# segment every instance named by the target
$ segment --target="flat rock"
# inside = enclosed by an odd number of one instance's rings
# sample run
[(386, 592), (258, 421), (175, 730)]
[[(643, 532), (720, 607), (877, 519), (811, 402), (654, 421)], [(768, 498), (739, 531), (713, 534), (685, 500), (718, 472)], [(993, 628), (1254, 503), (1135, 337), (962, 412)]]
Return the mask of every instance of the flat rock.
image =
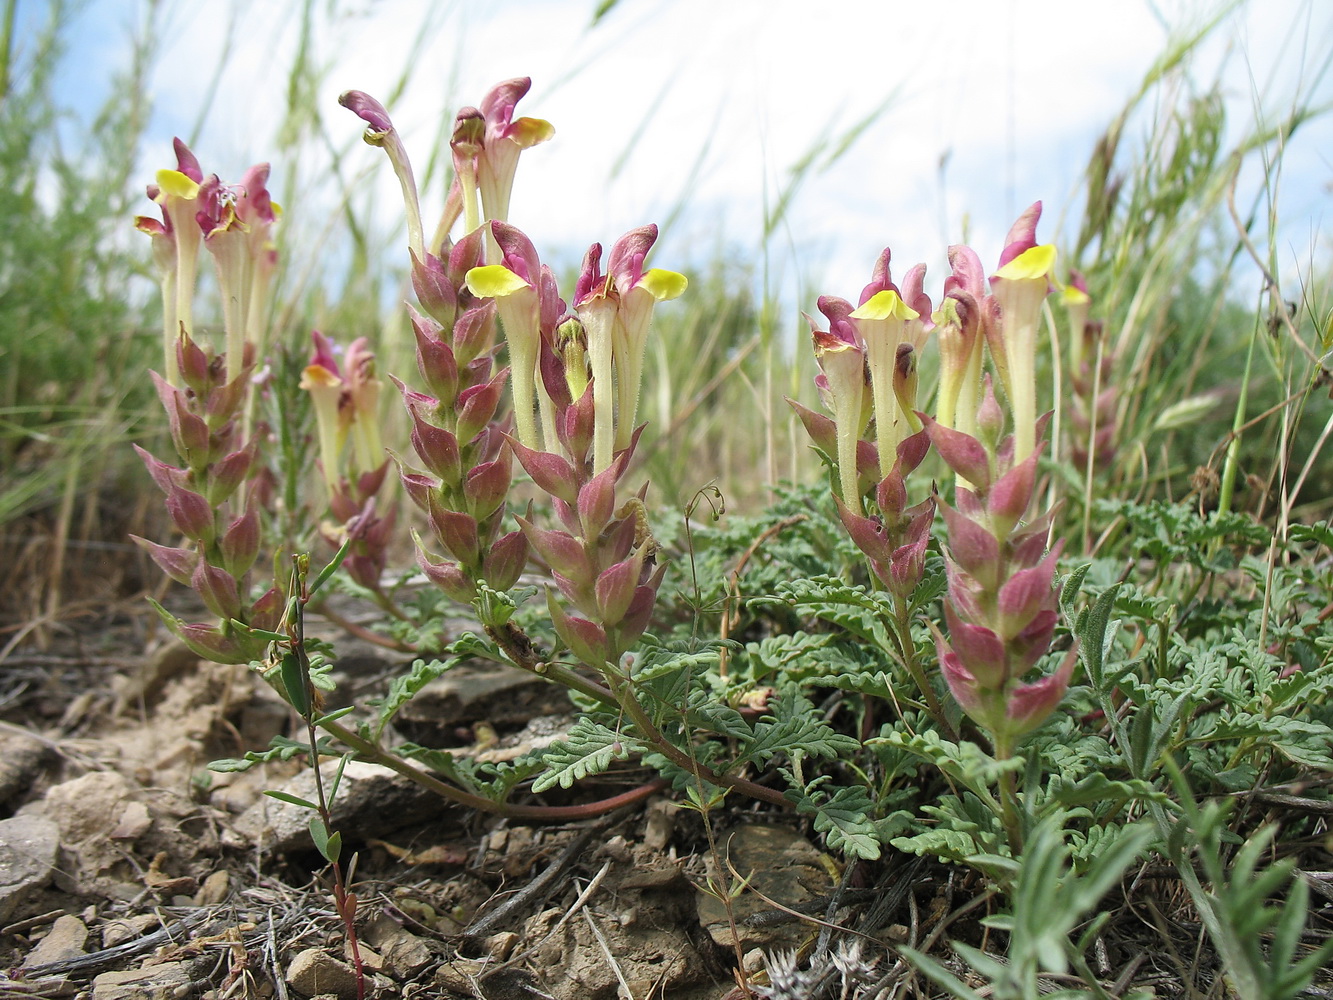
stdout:
[[(731, 904), (742, 949), (795, 949), (809, 933), (802, 923), (751, 926), (747, 918), (773, 909), (760, 895), (794, 909), (833, 890), (833, 879), (821, 863), (821, 854), (810, 842), (786, 827), (763, 824), (750, 824), (737, 828), (719, 844), (722, 854), (736, 871), (743, 874), (754, 892), (744, 892)], [(699, 919), (716, 943), (724, 947), (735, 947), (727, 909), (716, 897), (699, 889), (696, 896)]]
[(414, 741), (431, 746), (446, 746), (457, 740), (456, 730), (471, 728), (475, 723), (485, 722), (498, 729), (510, 731), (521, 728), (536, 717), (569, 713), (569, 699), (564, 689), (528, 672), (505, 666), (475, 666), (464, 664), (451, 670), (428, 684), (400, 709), (394, 721), (395, 727)]
[(32, 968), (56, 962), (66, 961), (85, 954), (85, 948), (89, 935), (88, 927), (78, 917), (66, 914), (57, 918), (49, 931), (28, 954), (24, 960), (24, 967)]
[(136, 797), (135, 790), (124, 776), (116, 771), (93, 771), (51, 787), (44, 798), (44, 810), (59, 826), (62, 843), (67, 847), (106, 839)]
[(93, 981), (92, 1000), (181, 1000), (196, 994), (196, 982), (189, 965), (185, 963), (165, 963), (136, 970), (116, 971), (99, 974)]
[(363, 940), (379, 951), (387, 967), (400, 980), (409, 979), (431, 962), (434, 955), (425, 941), (385, 915), (378, 915), (363, 931)]
[(19, 906), (32, 894), (45, 887), (49, 882), (55, 869), (59, 844), (59, 830), (55, 823), (45, 817), (34, 815), (21, 815), (0, 821), (0, 924), (7, 922)]
[(334, 994), (342, 1000), (355, 1000), (357, 993), (357, 977), (352, 967), (316, 947), (300, 952), (290, 963), (286, 975), (286, 981), (295, 990), (309, 998), (320, 994)]
[[(382, 837), (399, 828), (441, 813), (448, 805), (439, 796), (405, 778), (377, 765), (355, 761), (347, 763), (332, 809), (332, 828), (342, 833), (344, 840)], [(266, 852), (278, 854), (312, 848), (308, 821), (315, 814), (309, 809), (265, 795), (239, 816), (234, 823), (235, 831)], [(313, 771), (305, 771), (281, 786), (278, 790), (311, 801), (318, 801)], [(326, 792), (336, 772), (338, 761), (328, 761), (321, 767)]]

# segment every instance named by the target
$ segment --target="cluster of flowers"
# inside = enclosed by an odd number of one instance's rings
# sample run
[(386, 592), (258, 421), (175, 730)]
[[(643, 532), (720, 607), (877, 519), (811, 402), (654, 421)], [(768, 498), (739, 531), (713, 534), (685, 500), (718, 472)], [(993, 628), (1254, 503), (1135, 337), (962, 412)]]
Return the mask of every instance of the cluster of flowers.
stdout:
[[(453, 600), (471, 602), (482, 583), (497, 591), (513, 587), (534, 552), (554, 571), (549, 603), (555, 628), (577, 658), (598, 669), (617, 662), (645, 629), (661, 579), (640, 493), (616, 500), (637, 440), (635, 425), (646, 343), (655, 304), (685, 291), (684, 275), (643, 266), (658, 234), (655, 225), (632, 230), (613, 246), (603, 273), (601, 245), (589, 249), (570, 307), (531, 241), (506, 220), (519, 154), (554, 134), (549, 122), (514, 115), (530, 81), (516, 78), (494, 87), (479, 105), (458, 112), (451, 141), (456, 177), (435, 235), (427, 241), (410, 160), (387, 111), (366, 93), (350, 91), (340, 101), (366, 122), (365, 141), (386, 150), (405, 195), (412, 280), (422, 311), (411, 313), (422, 392), (395, 379), (411, 422), (412, 462), (395, 456), (406, 495), (425, 513), (431, 539), (416, 537), (418, 566)], [(273, 260), (271, 227), (278, 214), (264, 186), (268, 168), (254, 168), (238, 188), (203, 179), (193, 156), (178, 142), (179, 170), (161, 172), (149, 195), (163, 206), (163, 221), (141, 219), (138, 226), (155, 237), (166, 315), (167, 375), (157, 380), (184, 468), (169, 467), (144, 454), (187, 544), (176, 549), (142, 541), (168, 575), (195, 588), (221, 625), (189, 625), (166, 615), (169, 625), (199, 653), (212, 659), (242, 662), (263, 656), (265, 641), (246, 626), (272, 633), (279, 623), (286, 596), (272, 587), (251, 606), (249, 571), (261, 548), (260, 508), (272, 500), (272, 476), (261, 472), (255, 456), (267, 429), (259, 424), (244, 448), (237, 448), (252, 388), (249, 376), (263, 341), (256, 335)], [(317, 421), (319, 456), (331, 519), (321, 530), (332, 544), (348, 543), (344, 564), (352, 578), (378, 595), (396, 512), (375, 509), (391, 461), (381, 443), (380, 383), (368, 340), (356, 338), (343, 351), (317, 331), (300, 387), (309, 393)], [(227, 351), (211, 358), (188, 335), (199, 240), (214, 252), (226, 308)], [(544, 528), (529, 515), (503, 531), (515, 457), (537, 486), (551, 496), (561, 528)], [(454, 244), (448, 234), (461, 217), (466, 234)], [(507, 365), (497, 364), (502, 336)]]
[(175, 140), (177, 168), (158, 170), (155, 184), (148, 186), (148, 197), (161, 207), (161, 220), (141, 215), (134, 220), (138, 229), (152, 237), (154, 259), (159, 271), (163, 307), (165, 380), (174, 387), (182, 384), (177, 352), (177, 338), (182, 334), (193, 334), (192, 308), (197, 278), (200, 242), (215, 261), (223, 306), (227, 348), (233, 377), (246, 366), (245, 347), (248, 343), (256, 358), (263, 355), (268, 294), (277, 259), (272, 233), (281, 211), (268, 192), (269, 164), (259, 164), (248, 170), (239, 185), (224, 185), (215, 174), (205, 179), (197, 158), (180, 139)]
[(1091, 300), (1084, 276), (1073, 269), (1063, 297), (1071, 329), (1070, 367), (1072, 396), (1071, 419), (1072, 426), (1071, 459), (1080, 470), (1105, 468), (1113, 461), (1116, 453), (1118, 394), (1113, 381), (1114, 353), (1107, 349), (1104, 323), (1100, 320), (1090, 318)]
[[(1008, 750), (1017, 737), (1039, 725), (1056, 708), (1066, 689), (1075, 663), (1072, 652), (1055, 671), (1031, 682), (1023, 679), (1049, 649), (1057, 616), (1053, 577), (1059, 546), (1047, 553), (1050, 513), (1033, 517), (1036, 468), (1047, 418), (1037, 416), (1035, 354), (1044, 301), (1053, 287), (1054, 247), (1035, 243), (1039, 202), (1016, 221), (989, 282), (977, 253), (964, 245), (949, 248), (950, 272), (938, 310), (923, 291), (924, 265), (911, 269), (900, 288), (891, 281), (888, 249), (882, 254), (856, 308), (840, 298), (819, 299), (829, 330), (813, 329), (814, 350), (823, 373), (816, 379), (832, 418), (796, 407), (814, 442), (837, 461), (838, 509), (847, 531), (887, 590), (901, 598), (919, 584), (936, 507), (943, 512), (947, 534), (948, 595), (944, 606), (949, 638), (936, 631), (938, 659), (948, 688), (964, 711), (990, 734), (998, 750)], [(933, 445), (957, 477), (953, 507), (934, 496), (909, 507), (906, 480)], [(934, 417), (917, 410), (916, 359), (932, 331), (940, 347), (940, 377)], [(1013, 421), (1013, 435), (1002, 436), (1004, 417), (983, 364), (987, 353), (1004, 389)]]
[[(600, 670), (615, 665), (645, 629), (662, 578), (640, 493), (617, 499), (639, 435), (635, 424), (649, 327), (656, 304), (684, 292), (684, 276), (643, 266), (658, 234), (654, 225), (631, 230), (612, 246), (603, 272), (601, 245), (590, 247), (569, 306), (528, 238), (506, 220), (519, 154), (554, 134), (549, 122), (514, 115), (529, 80), (502, 83), (456, 117), (451, 144), (456, 176), (440, 222), (428, 242), (409, 157), (384, 107), (356, 90), (340, 99), (367, 124), (365, 141), (385, 149), (404, 191), (413, 284), (424, 314), (411, 313), (423, 393), (395, 380), (408, 413), (416, 466), (397, 458), (404, 491), (426, 516), (433, 540), (417, 539), (417, 565), (453, 600), (471, 602), (482, 583), (498, 591), (513, 587), (534, 552), (553, 573), (547, 599), (554, 628), (576, 658)], [(894, 283), (885, 249), (856, 305), (828, 295), (817, 303), (829, 329), (812, 326), (821, 395), (832, 417), (793, 404), (814, 441), (837, 461), (837, 510), (883, 586), (904, 606), (921, 579), (935, 511), (942, 510), (948, 537), (947, 638), (936, 632), (942, 673), (958, 704), (1003, 747), (1041, 723), (1064, 695), (1074, 659), (1035, 681), (1024, 678), (1050, 647), (1056, 618), (1053, 578), (1057, 549), (1046, 551), (1050, 514), (1035, 517), (1036, 467), (1046, 420), (1037, 416), (1035, 350), (1045, 299), (1053, 287), (1054, 247), (1036, 244), (1039, 203), (1016, 221), (993, 275), (969, 247), (950, 248), (951, 271), (938, 309), (924, 290), (924, 264)], [(166, 376), (155, 376), (182, 466), (144, 458), (187, 545), (171, 548), (140, 540), (166, 573), (195, 589), (222, 624), (192, 626), (165, 616), (176, 633), (209, 658), (241, 662), (262, 655), (263, 641), (245, 629), (274, 630), (286, 597), (273, 587), (251, 603), (249, 573), (261, 549), (260, 509), (271, 500), (272, 479), (255, 460), (265, 427), (249, 428), (249, 376), (263, 344), (262, 316), (274, 260), (272, 228), (279, 214), (266, 189), (267, 166), (254, 167), (234, 188), (203, 176), (193, 155), (177, 142), (178, 168), (162, 171), (148, 194), (162, 206), (162, 218), (137, 220), (152, 237), (162, 279)], [(355, 339), (338, 360), (334, 345), (319, 332), (301, 384), (313, 400), (334, 543), (351, 537), (346, 564), (353, 578), (377, 594), (396, 517), (374, 509), (390, 463), (380, 440), (379, 382), (367, 340)], [(200, 241), (213, 254), (223, 294), (227, 350), (211, 357), (192, 339), (190, 310)], [(559, 527), (547, 528), (515, 512), (516, 530), (503, 531), (515, 460), (552, 500)], [(911, 504), (907, 480), (933, 445), (957, 476), (952, 507), (933, 494)], [(942, 367), (934, 416), (918, 410), (917, 358), (933, 332)], [(1089, 337), (1086, 291), (1076, 279), (1066, 297), (1079, 339)], [(1014, 433), (1002, 436), (1005, 419), (985, 370), (986, 355), (1007, 399)], [(454, 244), (448, 234), (461, 217), (466, 234)], [(508, 365), (496, 364), (502, 337)]]
[[(155, 483), (164, 492), (166, 510), (187, 544), (173, 548), (135, 537), (168, 576), (195, 590), (220, 624), (189, 624), (158, 608), (168, 626), (197, 654), (218, 662), (243, 663), (263, 655), (264, 645), (249, 629), (271, 630), (278, 625), (286, 595), (271, 586), (252, 600), (250, 573), (261, 551), (261, 511), (272, 502), (273, 482), (258, 460), (260, 444), (268, 430), (262, 425), (250, 426), (250, 377), (264, 340), (267, 294), (276, 259), (272, 232), (280, 211), (267, 192), (268, 164), (252, 167), (238, 186), (224, 185), (215, 174), (205, 179), (196, 158), (181, 140), (176, 140), (177, 169), (160, 170), (147, 195), (161, 207), (161, 219), (138, 217), (135, 226), (151, 236), (163, 295), (165, 375), (152, 373), (159, 397), (166, 411), (179, 466), (162, 462), (137, 448)], [(225, 354), (210, 355), (192, 337), (192, 307), (201, 242), (214, 259), (221, 292), (228, 349)]]
[[(557, 586), (547, 592), (552, 621), (562, 640), (582, 662), (599, 669), (616, 662), (646, 628), (660, 580), (640, 495), (617, 503), (617, 490), (637, 442), (635, 423), (648, 332), (655, 304), (684, 292), (684, 276), (643, 266), (658, 233), (654, 225), (632, 230), (613, 246), (603, 274), (600, 244), (589, 248), (570, 308), (530, 240), (506, 220), (519, 153), (554, 134), (548, 122), (513, 115), (530, 82), (522, 78), (497, 85), (477, 107), (458, 112), (451, 141), (456, 177), (433, 246), (426, 246), (411, 163), (385, 108), (363, 92), (349, 92), (340, 100), (367, 123), (366, 141), (386, 149), (406, 196), (414, 286), (428, 317), (413, 315), (419, 371), (432, 396), (400, 386), (413, 424), (412, 444), (425, 473), (403, 466), (402, 479), (410, 498), (427, 514), (441, 558), (418, 539), (418, 565), (451, 598), (470, 602), (481, 582), (496, 590), (514, 585), (533, 550), (551, 569)], [(520, 529), (501, 535), (514, 457), (541, 490), (550, 495), (563, 530), (541, 528), (529, 517), (515, 517)], [(497, 317), (507, 349), (508, 368), (494, 372), (492, 349)], [(509, 383), (513, 426), (498, 418), (502, 385)], [(461, 214), (467, 235), (449, 247), (446, 234)]]

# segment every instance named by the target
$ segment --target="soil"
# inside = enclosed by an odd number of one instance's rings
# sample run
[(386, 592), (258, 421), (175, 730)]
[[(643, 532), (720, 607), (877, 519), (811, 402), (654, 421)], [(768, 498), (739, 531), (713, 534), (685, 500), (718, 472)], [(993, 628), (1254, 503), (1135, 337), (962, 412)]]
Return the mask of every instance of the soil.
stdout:
[[(61, 625), (44, 651), (17, 645), (0, 665), (0, 971), (0, 997), (144, 998), (487, 998), (491, 1000), (732, 1000), (746, 995), (801, 1000), (941, 996), (898, 957), (899, 944), (925, 950), (966, 978), (946, 943), (953, 938), (986, 948), (991, 897), (975, 874), (902, 855), (850, 865), (828, 854), (799, 817), (736, 800), (703, 816), (661, 793), (600, 818), (530, 825), (461, 810), (372, 764), (348, 764), (334, 814), (356, 895), (357, 957), (334, 905), (328, 868), (311, 845), (307, 811), (263, 794), (267, 789), (312, 798), (314, 777), (301, 758), (264, 764), (243, 773), (214, 773), (208, 762), (265, 748), (274, 735), (303, 738), (290, 709), (248, 668), (204, 663), (167, 637), (136, 600)], [(562, 694), (523, 673), (462, 667), (433, 683), (400, 718), (401, 736), (429, 745), (501, 757), (554, 738), (572, 721)], [(1137, 916), (1126, 906), (1093, 950), (1094, 971), (1118, 997), (1131, 985), (1157, 996), (1185, 996), (1179, 956), (1194, 954), (1193, 982), (1202, 985), (1217, 977), (1179, 884), (1166, 877)], [(384, 690), (405, 660), (365, 643), (340, 641), (338, 695), (362, 704)], [(652, 781), (653, 775), (628, 767), (539, 802), (569, 806), (601, 800)]]
[[(347, 934), (334, 906), (329, 871), (311, 844), (307, 811), (262, 794), (268, 789), (312, 798), (314, 777), (300, 757), (231, 774), (208, 771), (208, 762), (267, 747), (271, 736), (303, 737), (293, 713), (248, 668), (201, 662), (163, 632), (136, 604), (122, 604), (61, 626), (45, 651), (17, 647), (0, 667), (0, 970), (0, 997), (358, 997), (358, 984)], [(817, 918), (852, 923), (895, 884), (900, 913), (882, 907), (875, 919), (882, 933), (907, 939), (908, 906), (950, 906), (909, 889), (918, 866), (847, 867), (823, 852), (797, 818), (737, 802), (703, 817), (660, 794), (603, 817), (530, 826), (461, 810), (370, 764), (351, 763), (344, 774), (333, 819), (350, 857), (364, 996), (710, 1000), (735, 995), (738, 965), (760, 984), (767, 956), (819, 947)], [(502, 757), (556, 736), (572, 721), (563, 694), (524, 673), (463, 667), (442, 677), (402, 714), (400, 735), (421, 743)], [(383, 690), (404, 660), (364, 643), (340, 641), (338, 693), (362, 703)], [(542, 802), (563, 805), (601, 800), (653, 780), (652, 774), (627, 768)], [(724, 857), (753, 887), (726, 907), (707, 889), (735, 879), (715, 862)], [(881, 978), (895, 963), (878, 944), (860, 959)], [(832, 956), (842, 935), (826, 935), (823, 951)]]

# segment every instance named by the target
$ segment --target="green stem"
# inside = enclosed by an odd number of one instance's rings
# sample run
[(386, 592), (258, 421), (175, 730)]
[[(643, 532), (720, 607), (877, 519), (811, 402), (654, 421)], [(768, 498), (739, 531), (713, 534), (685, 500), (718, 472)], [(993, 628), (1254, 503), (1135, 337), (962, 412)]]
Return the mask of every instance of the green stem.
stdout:
[(8, 96), (9, 91), (13, 49), (14, 27), (16, 15), (17, 0), (8, 0), (5, 6), (2, 28), (0, 26), (0, 102)]
[(646, 798), (666, 788), (666, 783), (660, 780), (647, 783), (613, 797), (577, 806), (526, 806), (493, 801), (461, 790), (387, 752), (336, 722), (320, 722), (320, 727), (340, 741), (357, 752), (358, 757), (389, 769), (457, 804), (486, 813), (506, 816), (510, 818), (564, 822), (597, 816)]
[(895, 594), (895, 608), (902, 661), (909, 674), (920, 690), (931, 716), (950, 741), (957, 742), (960, 736), (947, 719), (942, 704), (921, 665), (916, 653), (916, 648), (911, 633), (910, 600)]
[[(1017, 858), (1022, 854), (1023, 836), (1015, 777), (1012, 771), (1006, 769), (1000, 774), (999, 783), (1001, 817), (1009, 844), (1011, 856)], [(1013, 748), (1008, 738), (1001, 738), (997, 736), (995, 740), (995, 756), (998, 761), (1007, 761), (1013, 757)]]
[(1259, 328), (1257, 322), (1253, 329), (1247, 351), (1245, 368), (1236, 405), (1233, 421), (1231, 440), (1228, 445), (1218, 498), (1218, 515), (1230, 512), (1239, 464), (1241, 434), (1245, 423), (1245, 418), (1255, 345), (1259, 336)]
[(500, 648), (515, 666), (582, 693), (614, 709), (622, 707), (616, 696), (607, 688), (561, 664), (541, 661), (534, 653), (531, 641), (524, 633), (511, 623), (500, 626), (484, 626), (486, 633)]
[(651, 720), (635, 696), (631, 684), (617, 679), (614, 673), (607, 669), (604, 674), (621, 707), (634, 723), (642, 736), (672, 762), (700, 780), (739, 791), (755, 799), (790, 809), (793, 805), (780, 792), (739, 777), (713, 771), (670, 743)]

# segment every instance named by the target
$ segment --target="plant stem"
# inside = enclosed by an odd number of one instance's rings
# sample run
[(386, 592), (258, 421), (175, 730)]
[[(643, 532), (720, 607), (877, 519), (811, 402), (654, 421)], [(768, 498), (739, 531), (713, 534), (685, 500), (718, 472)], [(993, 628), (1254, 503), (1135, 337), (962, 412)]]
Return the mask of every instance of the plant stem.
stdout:
[(733, 789), (760, 801), (791, 809), (792, 805), (780, 792), (739, 777), (713, 771), (670, 743), (654, 724), (636, 698), (630, 683), (619, 680), (608, 670), (605, 675), (621, 709), (630, 717), (642, 736), (673, 763), (699, 778), (712, 784)]
[(898, 628), (898, 634), (903, 665), (919, 688), (926, 702), (927, 708), (937, 725), (944, 731), (950, 741), (957, 742), (959, 735), (949, 721), (934, 689), (924, 671), (916, 654), (916, 647), (911, 635), (911, 621), (910, 602), (906, 597), (895, 595), (895, 611)]
[(1219, 491), (1217, 512), (1219, 516), (1230, 511), (1239, 464), (1240, 448), (1240, 433), (1244, 426), (1255, 346), (1260, 336), (1257, 318), (1251, 336), (1247, 351), (1244, 374), (1242, 378), (1233, 421), (1232, 437), (1228, 447)]
[(484, 626), (487, 635), (493, 639), (514, 665), (595, 699), (615, 710), (622, 707), (612, 692), (595, 681), (585, 677), (561, 664), (543, 661), (536, 656), (532, 642), (522, 631), (511, 623), (500, 626)]
[[(1001, 817), (1009, 844), (1011, 856), (1017, 858), (1021, 855), (1023, 847), (1023, 838), (1015, 777), (1012, 771), (1005, 769), (999, 776), (999, 785), (1001, 812)], [(1008, 738), (995, 737), (995, 758), (1002, 762), (1013, 758), (1013, 748)]]
[(520, 819), (556, 822), (563, 822), (594, 817), (646, 798), (665, 788), (667, 783), (660, 779), (608, 798), (576, 806), (526, 806), (494, 801), (459, 789), (389, 753), (336, 722), (320, 722), (318, 726), (357, 752), (358, 758), (383, 766), (459, 805), (482, 812)]
[[(314, 692), (310, 682), (309, 663), (304, 643), (304, 611), (310, 597), (306, 581), (305, 564), (298, 557), (296, 579), (294, 585), (298, 598), (294, 606), (294, 621), (289, 623), (291, 647), (300, 664), (300, 679), (304, 689), (300, 702), (306, 709), (301, 713), (306, 724), (309, 746), (309, 758), (314, 777), (319, 815), (326, 840), (331, 836), (332, 822), (330, 803), (325, 791), (320, 764), (314, 711), (311, 707), (314, 703)], [(365, 976), (355, 924), (356, 896), (348, 892), (337, 851), (325, 850), (326, 844), (320, 844), (321, 852), (325, 854), (333, 874), (335, 907), (343, 922), (354, 965), (357, 984), (357, 1000), (365, 1000)]]
[(363, 640), (386, 649), (406, 654), (416, 654), (424, 651), (414, 645), (400, 641), (373, 631), (352, 621), (331, 609), (326, 602), (322, 601), (311, 605), (311, 609), (319, 614), (343, 630)]

